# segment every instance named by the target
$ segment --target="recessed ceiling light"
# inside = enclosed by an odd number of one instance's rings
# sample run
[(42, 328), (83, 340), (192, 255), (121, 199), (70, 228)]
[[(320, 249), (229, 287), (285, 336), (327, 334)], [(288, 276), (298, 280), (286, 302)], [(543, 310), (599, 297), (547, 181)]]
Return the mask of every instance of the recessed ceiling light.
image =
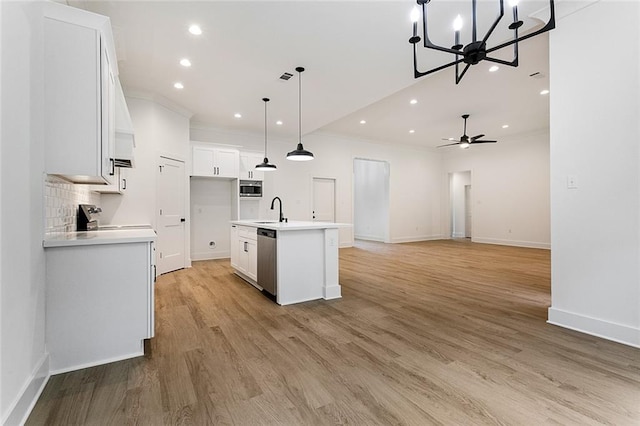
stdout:
[(503, 127), (501, 128), (505, 129), (509, 127), (509, 125), (507, 124), (505, 124), (501, 126)]
[(276, 121), (276, 125), (283, 125), (283, 122), (281, 120), (277, 120), (279, 121)]
[(412, 99), (411, 101), (410, 99), (410, 104), (414, 105), (417, 104), (418, 100), (417, 102), (417, 99)]
[(184, 87), (184, 86), (181, 82), (178, 82), (174, 83), (174, 88), (179, 89), (183, 89)]
[(185, 67), (190, 67), (192, 65), (190, 60), (186, 58), (184, 58), (180, 60), (179, 64)]
[(189, 27), (189, 32), (194, 35), (201, 35), (202, 33), (202, 31), (200, 27), (199, 26), (194, 24)]
[(496, 65), (494, 65), (489, 68), (489, 72), (495, 72), (500, 68)]
[(361, 119), (360, 124), (366, 124), (366, 120), (362, 120)]
[(545, 89), (541, 91), (540, 94), (541, 95), (546, 95), (550, 93), (551, 92), (547, 89)]
[(240, 118), (243, 116), (239, 113), (235, 113), (234, 116), (236, 118)]
[(416, 130), (412, 129), (408, 131), (410, 132), (408, 133), (412, 134), (416, 132), (414, 131)]

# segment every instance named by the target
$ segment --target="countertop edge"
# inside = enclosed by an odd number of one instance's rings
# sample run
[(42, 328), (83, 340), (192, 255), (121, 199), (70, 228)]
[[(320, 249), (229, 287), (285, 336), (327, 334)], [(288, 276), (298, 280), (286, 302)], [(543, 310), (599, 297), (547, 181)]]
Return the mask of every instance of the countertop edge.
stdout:
[(154, 230), (132, 230), (122, 231), (118, 230), (108, 231), (96, 231), (76, 232), (59, 236), (47, 238), (43, 239), (43, 248), (49, 248), (113, 244), (141, 243), (150, 242), (156, 242), (157, 236)]
[(300, 221), (284, 222), (282, 223), (278, 222), (260, 223), (256, 221), (246, 220), (239, 220), (235, 221), (230, 221), (230, 224), (241, 226), (245, 226), (257, 228), (263, 228), (272, 230), (285, 231), (305, 230), (322, 229), (334, 229), (353, 226), (351, 224), (345, 223), (314, 222), (306, 222)]

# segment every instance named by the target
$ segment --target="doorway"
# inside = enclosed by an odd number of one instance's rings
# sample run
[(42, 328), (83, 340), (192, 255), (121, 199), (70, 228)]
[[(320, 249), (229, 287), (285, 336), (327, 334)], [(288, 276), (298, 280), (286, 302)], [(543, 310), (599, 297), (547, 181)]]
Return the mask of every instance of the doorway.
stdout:
[(336, 180), (332, 178), (323, 178), (313, 177), (313, 196), (312, 217), (313, 221), (322, 222), (335, 222), (335, 214)]
[(161, 274), (184, 268), (186, 264), (185, 233), (185, 224), (186, 220), (185, 211), (185, 165), (183, 161), (173, 159), (161, 156), (158, 169), (157, 190), (158, 207), (157, 212), (157, 273)]
[(471, 171), (462, 171), (449, 173), (450, 195), (450, 238), (472, 238), (472, 196)]
[(353, 222), (355, 239), (385, 242), (389, 242), (389, 185), (390, 167), (388, 162), (375, 160), (356, 158), (354, 162), (353, 196), (354, 202), (354, 211)]

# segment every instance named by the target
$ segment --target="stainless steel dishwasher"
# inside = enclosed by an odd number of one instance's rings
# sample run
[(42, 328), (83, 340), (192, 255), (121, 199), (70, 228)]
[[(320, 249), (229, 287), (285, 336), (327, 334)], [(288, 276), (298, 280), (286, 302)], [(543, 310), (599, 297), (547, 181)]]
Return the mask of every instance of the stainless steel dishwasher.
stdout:
[(277, 292), (277, 248), (276, 231), (262, 228), (258, 228), (257, 233), (257, 284), (272, 296), (276, 296)]

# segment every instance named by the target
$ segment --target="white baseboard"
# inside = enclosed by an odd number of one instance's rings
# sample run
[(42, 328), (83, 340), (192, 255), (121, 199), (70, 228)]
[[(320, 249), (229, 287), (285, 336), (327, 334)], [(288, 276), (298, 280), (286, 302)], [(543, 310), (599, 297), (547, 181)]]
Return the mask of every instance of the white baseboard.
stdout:
[(333, 285), (328, 287), (324, 287), (323, 290), (323, 294), (324, 292), (323, 298), (326, 300), (341, 298), (341, 287), (338, 283), (338, 285)]
[(227, 249), (227, 251), (213, 251), (207, 252), (191, 253), (191, 261), (212, 260), (219, 259), (230, 258), (230, 253)]
[(445, 238), (443, 235), (440, 234), (436, 235), (413, 236), (407, 237), (401, 237), (393, 238), (390, 243), (401, 243), (414, 242), (425, 241), (440, 240)]
[(70, 366), (62, 368), (57, 369), (50, 372), (51, 375), (55, 375), (97, 366), (102, 365), (133, 358), (145, 355), (144, 354), (144, 343), (141, 339), (141, 351), (137, 351), (132, 353), (110, 358), (100, 360), (82, 364)]
[(16, 399), (8, 409), (6, 417), (2, 419), (2, 425), (6, 426), (23, 425), (29, 416), (46, 385), (51, 375), (49, 371), (49, 354), (45, 353), (24, 386)]
[(478, 238), (474, 237), (471, 242), (490, 244), (512, 246), (530, 248), (549, 249), (551, 248), (550, 243), (538, 242), (525, 241), (513, 240), (502, 239), (486, 238)]
[(640, 328), (633, 327), (586, 316), (550, 307), (548, 310), (548, 323), (616, 342), (638, 348), (640, 348)]
[(359, 240), (372, 241), (381, 242), (385, 242), (385, 241), (384, 237), (375, 236), (365, 235), (354, 235), (354, 239)]

